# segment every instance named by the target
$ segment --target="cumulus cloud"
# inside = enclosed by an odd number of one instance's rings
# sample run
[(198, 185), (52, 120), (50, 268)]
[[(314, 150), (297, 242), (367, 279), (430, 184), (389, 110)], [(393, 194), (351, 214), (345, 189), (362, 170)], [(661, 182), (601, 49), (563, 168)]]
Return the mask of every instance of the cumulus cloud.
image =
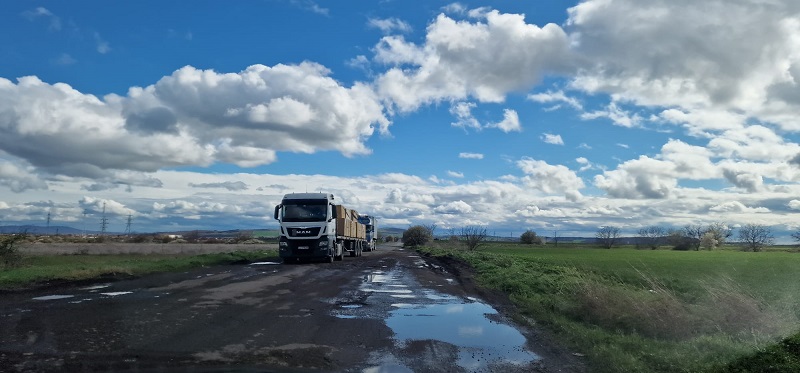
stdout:
[(502, 102), (508, 92), (526, 89), (539, 82), (544, 73), (567, 70), (570, 65), (567, 34), (557, 25), (549, 24), (542, 27), (526, 23), (522, 14), (504, 14), (494, 10), (484, 13), (472, 13), (478, 18), (476, 22), (460, 21), (443, 14), (439, 15), (428, 27), (424, 45), (417, 45), (396, 36), (385, 36), (376, 47), (376, 61), (395, 65), (377, 79), (378, 92), (402, 111), (411, 111), (423, 104), (448, 100), (452, 101), (473, 98), (481, 102)]
[(451, 106), (450, 111), (451, 114), (456, 117), (456, 122), (451, 122), (451, 126), (466, 129), (470, 128), (480, 130), (482, 127), (479, 121), (473, 117), (471, 110), (476, 106), (476, 104), (467, 102), (457, 102)]
[(441, 205), (434, 207), (433, 211), (438, 214), (468, 214), (473, 211), (472, 207), (467, 203), (463, 201), (459, 200), (457, 201), (451, 202)]
[(229, 191), (242, 191), (248, 189), (248, 185), (241, 181), (224, 181), (226, 182), (212, 183), (189, 183), (188, 186), (195, 188), (218, 188), (225, 189)]
[(668, 198), (677, 186), (677, 180), (674, 175), (674, 165), (670, 162), (655, 159), (642, 155), (639, 159), (626, 161), (615, 170), (606, 171), (601, 175), (596, 175), (594, 179), (595, 186), (606, 191), (611, 197), (627, 199), (661, 199)]
[[(800, 129), (798, 119), (787, 116), (787, 111), (796, 111), (800, 102), (795, 92), (800, 55), (800, 45), (795, 37), (800, 31), (797, 5), (792, 0), (766, 2), (715, 0), (704, 1), (701, 8), (697, 3), (664, 0), (649, 2), (645, 7), (637, 0), (588, 0), (570, 8), (566, 26), (573, 40), (573, 51), (581, 56), (584, 62), (570, 87), (592, 93), (604, 92), (617, 99), (647, 106), (676, 107), (690, 118), (683, 123), (692, 126), (699, 124), (698, 130), (731, 125), (730, 116), (724, 115), (719, 120), (698, 122), (693, 111), (720, 110), (742, 113), (746, 116), (761, 117), (786, 128)], [(750, 25), (759, 25), (759, 32), (752, 32)]]
[(448, 176), (455, 178), (463, 178), (464, 176), (465, 175), (461, 172), (451, 171), (449, 170), (446, 172)]
[(508, 109), (504, 109), (504, 119), (500, 122), (488, 124), (487, 127), (492, 128), (497, 128), (506, 133), (513, 132), (519, 132), (523, 129), (520, 124), (518, 115), (515, 110)]
[(738, 201), (729, 201), (718, 205), (710, 207), (709, 210), (713, 212), (743, 213), (747, 212), (756, 213), (767, 213), (771, 211), (767, 208), (761, 207), (752, 208), (746, 206), (742, 203)]
[(123, 170), (150, 172), (166, 167), (185, 166), (206, 166), (218, 161), (249, 167), (275, 162), (278, 151), (311, 153), (321, 150), (336, 150), (347, 156), (371, 153), (363, 142), (377, 130), (387, 134), (389, 122), (375, 93), (365, 84), (356, 83), (348, 89), (329, 77), (329, 71), (319, 64), (302, 63), (298, 65), (252, 66), (239, 73), (219, 73), (187, 66), (145, 88), (132, 87), (127, 96), (109, 95), (103, 98), (82, 93), (63, 83), (48, 84), (35, 77), (18, 78), (18, 84), (0, 77), (0, 127), (4, 134), (0, 139), (0, 149), (50, 174), (92, 178), (107, 177)]
[(114, 200), (97, 198), (84, 196), (78, 203), (84, 212), (91, 214), (99, 214), (104, 212), (110, 215), (132, 215), (136, 214), (136, 211), (125, 206), (124, 204)]
[(546, 143), (556, 145), (564, 145), (563, 139), (562, 139), (560, 135), (547, 133), (543, 133), (540, 137), (541, 140)]
[(551, 165), (543, 161), (529, 158), (524, 158), (516, 162), (517, 166), (526, 176), (521, 179), (525, 185), (548, 194), (561, 194), (563, 193), (573, 199), (580, 197), (580, 189), (585, 187), (583, 180), (573, 171), (562, 165)]
[(482, 159), (484, 158), (484, 154), (479, 153), (475, 153), (463, 152), (459, 154), (459, 158), (466, 159)]
[(9, 162), (4, 162), (0, 161), (0, 186), (4, 186), (8, 188), (13, 192), (20, 193), (30, 190), (43, 189), (47, 189), (48, 187), (47, 183), (29, 170), (21, 168), (16, 165)]
[(794, 199), (788, 203), (788, 207), (793, 210), (800, 210), (800, 200)]

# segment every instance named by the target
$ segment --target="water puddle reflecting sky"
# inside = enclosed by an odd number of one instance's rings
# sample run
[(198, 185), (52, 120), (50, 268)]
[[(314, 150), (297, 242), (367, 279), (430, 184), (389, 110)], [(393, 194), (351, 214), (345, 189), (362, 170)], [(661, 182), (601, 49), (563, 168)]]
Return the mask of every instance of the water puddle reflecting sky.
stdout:
[[(537, 360), (538, 356), (524, 349), (526, 339), (519, 331), (508, 325), (492, 321), (485, 316), (498, 313), (490, 306), (479, 302), (466, 302), (451, 296), (448, 302), (418, 305), (399, 308), (391, 311), (385, 323), (395, 332), (395, 339), (402, 344), (415, 340), (436, 340), (452, 344), (459, 347), (459, 356), (458, 365), (468, 370), (482, 370), (487, 368), (489, 363), (501, 363), (519, 365), (525, 365)], [(446, 296), (436, 295), (440, 300)]]

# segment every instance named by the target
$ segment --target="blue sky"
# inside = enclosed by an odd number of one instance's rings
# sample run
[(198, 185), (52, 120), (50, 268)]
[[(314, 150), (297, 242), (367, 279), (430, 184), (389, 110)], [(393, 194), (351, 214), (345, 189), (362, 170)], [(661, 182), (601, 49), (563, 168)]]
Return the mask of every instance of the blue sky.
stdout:
[(329, 190), (360, 211), (373, 213), (393, 227), (434, 223), (445, 229), (477, 224), (508, 233), (531, 229), (589, 236), (601, 225), (617, 225), (628, 235), (649, 224), (669, 227), (720, 222), (735, 226), (751, 223), (770, 225), (779, 237), (800, 228), (800, 115), (800, 6), (790, 1), (761, 2), (712, 0), (707, 2), (604, 0), (564, 2), (351, 2), (274, 0), (243, 2), (201, 1), (191, 2), (11, 1), (0, 15), (0, 157), (0, 224), (43, 223), (49, 212), (56, 223), (68, 225), (92, 224), (105, 202), (113, 230), (122, 230), (129, 214), (137, 231), (274, 227), (269, 211), (286, 191)]

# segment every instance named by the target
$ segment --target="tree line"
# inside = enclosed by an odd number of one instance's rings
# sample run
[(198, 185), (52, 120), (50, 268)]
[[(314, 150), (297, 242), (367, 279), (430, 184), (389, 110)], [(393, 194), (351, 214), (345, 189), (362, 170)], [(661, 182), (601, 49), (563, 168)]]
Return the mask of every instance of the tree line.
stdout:
[[(674, 250), (693, 251), (706, 250), (712, 250), (730, 242), (735, 230), (727, 224), (720, 222), (716, 222), (705, 225), (699, 224), (689, 224), (679, 228), (665, 228), (657, 225), (647, 226), (639, 229), (635, 238), (637, 248), (654, 250), (668, 245)], [(760, 251), (765, 247), (774, 244), (774, 237), (769, 226), (758, 224), (747, 224), (738, 228), (736, 237), (736, 242), (743, 250), (756, 252)], [(474, 250), (485, 242), (487, 235), (486, 228), (481, 226), (467, 226), (459, 229), (451, 228), (448, 235), (450, 241), (461, 243), (469, 250)], [(402, 240), (406, 246), (421, 246), (433, 239), (436, 228), (436, 224), (412, 226), (403, 233)], [(619, 226), (600, 226), (595, 235), (595, 239), (600, 246), (607, 249), (618, 246), (622, 238)], [(520, 237), (520, 244), (543, 245), (547, 240), (532, 230), (526, 230)], [(792, 238), (800, 243), (800, 228), (791, 234)]]

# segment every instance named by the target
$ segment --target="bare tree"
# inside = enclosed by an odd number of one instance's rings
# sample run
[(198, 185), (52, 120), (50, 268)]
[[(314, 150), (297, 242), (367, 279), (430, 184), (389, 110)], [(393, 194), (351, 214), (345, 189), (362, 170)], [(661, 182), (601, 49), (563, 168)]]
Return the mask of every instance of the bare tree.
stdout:
[(770, 227), (759, 224), (747, 224), (739, 229), (738, 238), (742, 245), (745, 251), (759, 252), (765, 246), (772, 245), (774, 241), (774, 237), (772, 236)]
[(688, 243), (689, 243), (691, 248), (697, 251), (700, 247), (700, 242), (703, 236), (706, 232), (706, 227), (699, 225), (690, 224), (683, 227), (683, 231), (684, 235), (690, 239)]
[(797, 228), (799, 229), (795, 232), (791, 234), (791, 237), (796, 241), (798, 241), (799, 246), (800, 244), (800, 228)]
[(474, 250), (482, 244), (483, 244), (487, 237), (487, 231), (485, 227), (477, 226), (467, 226), (461, 228), (461, 239), (470, 251)]
[(597, 231), (596, 236), (597, 239), (604, 248), (609, 249), (616, 245), (618, 239), (620, 235), (620, 230), (618, 227), (610, 226), (603, 226)]
[(650, 226), (642, 228), (638, 230), (639, 237), (638, 242), (640, 246), (652, 249), (653, 250), (657, 249), (664, 241), (666, 233), (665, 228), (658, 226)]
[(431, 238), (435, 238), (435, 232), (437, 228), (437, 225), (434, 223), (430, 223), (432, 224), (424, 225), (420, 225), (423, 227), (427, 230)]

